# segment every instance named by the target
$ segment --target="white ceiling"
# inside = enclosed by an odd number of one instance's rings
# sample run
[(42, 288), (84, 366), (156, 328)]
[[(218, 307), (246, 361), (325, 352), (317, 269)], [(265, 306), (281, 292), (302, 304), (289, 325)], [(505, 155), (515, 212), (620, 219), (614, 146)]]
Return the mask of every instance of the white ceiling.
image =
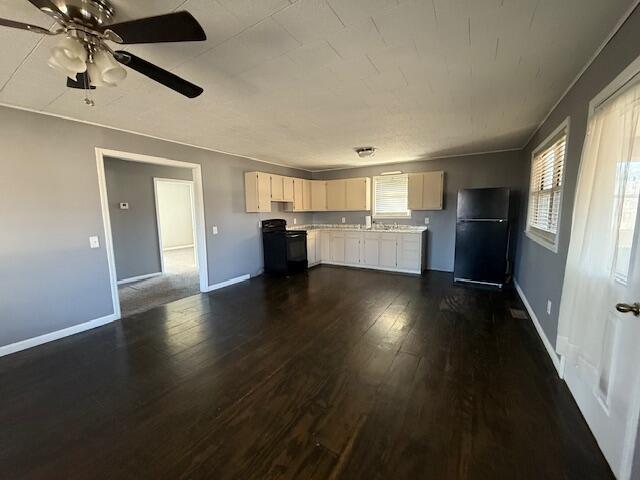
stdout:
[[(84, 92), (65, 88), (65, 79), (46, 65), (49, 50), (56, 38), (42, 38), (29, 32), (0, 28), (0, 102), (264, 160), (314, 170), (516, 148), (520, 148), (633, 3), (629, 0), (153, 0), (113, 0), (121, 20), (187, 9), (201, 22), (208, 36), (208, 42), (133, 46), (127, 49), (204, 87), (205, 94), (191, 101), (131, 71), (126, 82), (117, 88), (95, 90), (96, 108), (83, 105)], [(24, 0), (0, 0), (0, 16), (50, 27), (50, 19)], [(352, 148), (369, 144), (379, 148), (375, 158), (359, 160)]]

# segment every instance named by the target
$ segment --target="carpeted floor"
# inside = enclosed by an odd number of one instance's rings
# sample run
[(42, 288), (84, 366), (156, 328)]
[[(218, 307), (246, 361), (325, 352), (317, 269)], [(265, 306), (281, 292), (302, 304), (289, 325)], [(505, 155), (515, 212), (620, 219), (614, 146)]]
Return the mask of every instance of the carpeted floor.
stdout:
[(164, 251), (165, 273), (159, 276), (133, 283), (121, 285), (119, 291), (121, 310), (123, 318), (149, 309), (157, 306), (199, 293), (199, 275), (195, 264), (194, 248)]

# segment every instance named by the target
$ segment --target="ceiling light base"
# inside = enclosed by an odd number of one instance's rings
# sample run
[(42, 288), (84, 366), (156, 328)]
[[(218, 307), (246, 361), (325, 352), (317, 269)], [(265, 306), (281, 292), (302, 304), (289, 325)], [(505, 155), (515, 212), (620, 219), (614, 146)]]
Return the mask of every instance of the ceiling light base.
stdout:
[(51, 0), (66, 16), (72, 22), (81, 24), (87, 27), (93, 28), (109, 24), (116, 13), (114, 8), (108, 0)]

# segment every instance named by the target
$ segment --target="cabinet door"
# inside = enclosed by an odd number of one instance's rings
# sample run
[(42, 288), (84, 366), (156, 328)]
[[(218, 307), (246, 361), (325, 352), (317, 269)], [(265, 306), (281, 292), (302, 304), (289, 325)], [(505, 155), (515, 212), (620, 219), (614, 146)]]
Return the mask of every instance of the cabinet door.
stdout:
[(360, 256), (361, 238), (361, 233), (345, 233), (345, 263), (350, 264), (359, 264), (361, 260)]
[(311, 181), (311, 211), (327, 211), (327, 202), (326, 181)]
[(304, 188), (303, 184), (304, 180), (295, 178), (297, 179), (293, 179), (293, 211), (304, 211)]
[(290, 177), (283, 177), (283, 201), (288, 202), (294, 202), (294, 179)]
[(307, 233), (307, 256), (308, 264), (311, 265), (317, 263), (316, 252), (317, 232), (309, 231)]
[(421, 251), (421, 234), (415, 233), (408, 234), (398, 234), (398, 256), (397, 260), (398, 268), (408, 270), (417, 271), (421, 271), (421, 262), (422, 258)]
[(342, 211), (346, 209), (346, 180), (331, 180), (326, 182), (327, 198), (327, 211)]
[(283, 177), (278, 175), (271, 175), (271, 201), (284, 201), (284, 188)]
[(354, 211), (362, 211), (370, 209), (370, 202), (367, 202), (368, 192), (368, 188), (369, 183), (367, 178), (346, 179), (346, 209)]
[(379, 264), (380, 242), (380, 238), (379, 234), (365, 233), (363, 236), (362, 263), (368, 266), (378, 266)]
[(258, 212), (258, 172), (245, 172), (245, 202), (246, 212)]
[(307, 180), (302, 180), (302, 192), (303, 190), (302, 199), (302, 204), (303, 202), (302, 209), (304, 211), (311, 211), (311, 181)]
[(413, 173), (408, 175), (408, 208), (411, 210), (422, 210), (423, 206), (423, 173)]
[(422, 210), (441, 210), (443, 207), (443, 196), (444, 176), (444, 172), (439, 171), (437, 172), (425, 172), (423, 175), (423, 189)]
[(345, 237), (344, 233), (335, 233), (331, 232), (331, 261), (338, 263), (345, 263)]
[(271, 212), (271, 179), (269, 174), (258, 172), (257, 177), (258, 205), (258, 212)]
[(331, 233), (327, 231), (322, 231), (319, 233), (320, 245), (320, 256), (319, 261), (331, 261)]
[(397, 241), (396, 234), (382, 233), (384, 234), (380, 234), (380, 241), (379, 264), (380, 267), (391, 268), (397, 268)]

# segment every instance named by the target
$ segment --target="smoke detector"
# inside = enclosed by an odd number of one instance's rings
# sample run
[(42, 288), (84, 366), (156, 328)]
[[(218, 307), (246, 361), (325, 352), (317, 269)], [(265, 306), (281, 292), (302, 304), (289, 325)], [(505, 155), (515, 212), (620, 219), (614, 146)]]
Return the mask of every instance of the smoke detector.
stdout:
[(375, 147), (369, 146), (365, 147), (358, 147), (354, 148), (355, 152), (357, 153), (360, 158), (365, 158), (370, 157), (374, 155), (376, 150)]

